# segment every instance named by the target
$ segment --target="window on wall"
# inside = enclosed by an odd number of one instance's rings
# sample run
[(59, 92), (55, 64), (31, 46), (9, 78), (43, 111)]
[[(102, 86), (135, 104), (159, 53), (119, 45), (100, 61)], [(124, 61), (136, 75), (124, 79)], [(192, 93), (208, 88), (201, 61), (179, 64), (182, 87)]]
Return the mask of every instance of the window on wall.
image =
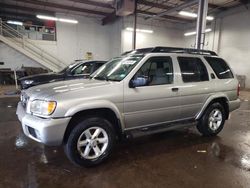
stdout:
[(206, 67), (200, 58), (192, 57), (178, 57), (178, 59), (182, 75), (183, 82), (187, 83), (190, 82), (197, 82), (208, 81), (209, 79), (208, 73)]
[(173, 82), (173, 72), (172, 59), (169, 57), (152, 57), (144, 64), (136, 74), (137, 77), (144, 77), (148, 79), (148, 86), (159, 85), (168, 84), (172, 84)]
[(215, 73), (219, 79), (228, 79), (233, 78), (233, 76), (232, 72), (227, 64), (224, 60), (220, 58), (210, 57), (205, 57), (205, 58), (212, 68)]

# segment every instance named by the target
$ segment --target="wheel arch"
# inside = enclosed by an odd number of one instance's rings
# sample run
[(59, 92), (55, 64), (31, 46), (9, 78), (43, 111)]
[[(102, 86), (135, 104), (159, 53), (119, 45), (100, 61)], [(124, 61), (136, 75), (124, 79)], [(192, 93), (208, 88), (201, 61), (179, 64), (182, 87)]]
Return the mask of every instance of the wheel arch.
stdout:
[(73, 114), (71, 119), (67, 126), (64, 136), (63, 140), (64, 144), (67, 140), (70, 133), (77, 124), (78, 123), (88, 117), (95, 116), (101, 117), (106, 119), (111, 122), (115, 131), (115, 132), (119, 139), (120, 138), (123, 132), (123, 129), (120, 117), (117, 116), (117, 112), (116, 114), (113, 109), (105, 107), (106, 108), (99, 108), (83, 109), (78, 111), (74, 114)]
[(207, 99), (207, 100), (203, 106), (200, 112), (197, 114), (195, 119), (198, 120), (202, 117), (207, 108), (212, 104), (217, 102), (221, 104), (223, 107), (225, 111), (226, 115), (226, 119), (230, 118), (229, 117), (229, 100), (227, 96), (223, 95), (216, 95), (218, 96), (213, 96)]

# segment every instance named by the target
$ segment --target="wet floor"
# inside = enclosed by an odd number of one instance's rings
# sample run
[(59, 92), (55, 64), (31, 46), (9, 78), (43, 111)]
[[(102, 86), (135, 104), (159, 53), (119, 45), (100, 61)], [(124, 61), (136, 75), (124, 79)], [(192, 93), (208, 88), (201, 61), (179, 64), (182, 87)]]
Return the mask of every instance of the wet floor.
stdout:
[(54, 188), (58, 187), (62, 188), (67, 187), (74, 188), (84, 187), (93, 188), (118, 188), (122, 187), (126, 188), (141, 187), (145, 188), (160, 187), (195, 187), (212, 188), (216, 187), (231, 188), (250, 187), (250, 102), (243, 100), (241, 108), (233, 113), (230, 120), (226, 124), (224, 129), (219, 136), (212, 138), (201, 137), (198, 132), (194, 128), (178, 130), (132, 140), (118, 144), (111, 158), (104, 165), (89, 169), (76, 167), (71, 164), (65, 156), (61, 147), (46, 147), (27, 138), (23, 134), (19, 123), (15, 114), (17, 98), (2, 98), (0, 101), (0, 151), (0, 187), (12, 188), (35, 188), (39, 187)]

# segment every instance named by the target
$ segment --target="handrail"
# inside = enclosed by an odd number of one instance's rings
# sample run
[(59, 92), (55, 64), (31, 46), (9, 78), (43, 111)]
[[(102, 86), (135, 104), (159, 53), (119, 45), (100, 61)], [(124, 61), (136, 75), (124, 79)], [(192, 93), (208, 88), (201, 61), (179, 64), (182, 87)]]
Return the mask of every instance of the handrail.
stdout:
[(8, 25), (2, 22), (0, 18), (0, 27), (1, 31), (0, 35), (4, 35), (4, 34), (10, 37), (15, 44), (19, 43), (24, 50), (25, 48), (31, 52), (38, 57), (42, 59), (51, 65), (56, 67), (59, 68), (66, 66), (66, 64), (59, 59), (38, 46), (31, 41), (26, 38), (26, 36), (16, 30)]
[(20, 36), (24, 36), (23, 35), (8, 25), (3, 22), (2, 21), (2, 26), (5, 27), (14, 32), (18, 35)]
[[(27, 40), (25, 42), (29, 43), (28, 44), (28, 45), (23, 43), (25, 41), (22, 41), (22, 38), (14, 39), (15, 38), (10, 38), (14, 40), (11, 40), (17, 43), (21, 44), (21, 46), (27, 48), (32, 51), (35, 56), (35, 54), (39, 56), (37, 57), (43, 58), (49, 61), (51, 65), (55, 66), (59, 68), (61, 68), (61, 66), (57, 64), (53, 63), (55, 64), (51, 64), (51, 58), (50, 60), (47, 56), (46, 58), (46, 55), (52, 58), (53, 58), (61, 64), (60, 60), (57, 60), (56, 58), (49, 54), (44, 51), (44, 50), (33, 44)], [(41, 53), (37, 52), (36, 52), (30, 47), (36, 48), (41, 51), (39, 52)], [(6, 30), (3, 31), (6, 32), (13, 37), (15, 37), (14, 35)], [(28, 46), (30, 43), (31, 47), (29, 46)], [(17, 39), (21, 39), (19, 40)]]

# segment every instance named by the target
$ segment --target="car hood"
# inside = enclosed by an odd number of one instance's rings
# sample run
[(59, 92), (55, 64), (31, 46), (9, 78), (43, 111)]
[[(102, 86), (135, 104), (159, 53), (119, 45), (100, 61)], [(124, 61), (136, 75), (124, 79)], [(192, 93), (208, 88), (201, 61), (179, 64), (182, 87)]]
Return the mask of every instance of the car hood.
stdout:
[(64, 74), (60, 73), (57, 73), (53, 72), (51, 73), (46, 73), (33, 75), (20, 78), (19, 80), (21, 81), (26, 80), (40, 80), (44, 78), (50, 78), (56, 76), (60, 76)]
[(65, 93), (74, 92), (83, 92), (84, 94), (84, 90), (94, 89), (95, 88), (108, 85), (114, 84), (114, 82), (105, 81), (90, 79), (75, 79), (77, 80), (62, 81), (46, 84), (41, 85), (30, 88), (24, 91), (30, 98), (31, 99), (47, 99), (50, 97), (57, 95), (64, 95)]

